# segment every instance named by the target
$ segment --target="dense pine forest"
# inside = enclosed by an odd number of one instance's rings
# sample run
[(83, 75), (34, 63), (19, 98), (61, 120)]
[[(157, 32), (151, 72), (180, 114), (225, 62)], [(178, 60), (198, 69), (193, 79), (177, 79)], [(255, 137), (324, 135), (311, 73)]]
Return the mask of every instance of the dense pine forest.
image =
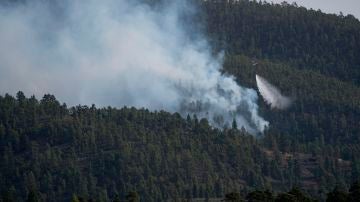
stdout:
[[(263, 134), (256, 136), (249, 134), (234, 121), (228, 128), (218, 129), (210, 126), (208, 120), (189, 115), (184, 118), (180, 114), (130, 107), (116, 108), (112, 107), (80, 106), (70, 107), (58, 101), (54, 95), (46, 94), (41, 98), (27, 97), (20, 91), (14, 96), (6, 94), (0, 95), (0, 201), (183, 201), (359, 201), (360, 186), (357, 182), (360, 177), (360, 21), (351, 15), (346, 16), (324, 13), (289, 4), (274, 4), (244, 0), (193, 0), (199, 9), (197, 19), (215, 51), (225, 51), (223, 73), (235, 76), (237, 83), (256, 89), (255, 75), (259, 74), (277, 86), (286, 94), (294, 98), (292, 106), (286, 110), (273, 110), (260, 99), (260, 113), (271, 123)], [(148, 0), (149, 5), (157, 0)]]

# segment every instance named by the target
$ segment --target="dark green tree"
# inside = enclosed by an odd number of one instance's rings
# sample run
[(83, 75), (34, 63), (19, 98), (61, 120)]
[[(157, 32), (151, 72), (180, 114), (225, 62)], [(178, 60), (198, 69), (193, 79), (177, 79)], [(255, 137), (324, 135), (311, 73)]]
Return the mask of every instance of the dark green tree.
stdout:
[(296, 197), (293, 195), (286, 193), (281, 193), (280, 195), (279, 193), (275, 200), (275, 202), (299, 202), (301, 201), (297, 201)]
[(37, 192), (33, 190), (31, 190), (28, 194), (28, 196), (26, 202), (40, 202), (39, 197)]
[(273, 196), (272, 192), (268, 191), (270, 190), (263, 191), (255, 190), (257, 191), (250, 192), (246, 197), (247, 201), (250, 202), (273, 202), (275, 200)]
[(120, 197), (117, 193), (112, 201), (113, 202), (121, 202)]
[(351, 186), (349, 190), (349, 196), (348, 201), (351, 202), (359, 202), (360, 200), (360, 183), (359, 181), (355, 181), (357, 182), (354, 182)]
[(243, 198), (241, 197), (240, 193), (233, 192), (231, 193), (226, 194), (224, 199), (221, 201), (230, 202), (244, 202)]
[(126, 196), (126, 201), (131, 202), (139, 202), (140, 200), (140, 198), (137, 192), (133, 191), (129, 192)]
[(80, 202), (80, 201), (76, 194), (73, 194), (71, 202)]
[(8, 190), (2, 193), (1, 199), (0, 201), (5, 202), (15, 202), (16, 200), (15, 192), (16, 192), (13, 186), (12, 188), (11, 188)]
[(327, 196), (326, 202), (347, 202), (349, 197), (348, 198), (348, 193), (342, 190), (338, 187), (335, 187), (334, 190), (328, 193)]

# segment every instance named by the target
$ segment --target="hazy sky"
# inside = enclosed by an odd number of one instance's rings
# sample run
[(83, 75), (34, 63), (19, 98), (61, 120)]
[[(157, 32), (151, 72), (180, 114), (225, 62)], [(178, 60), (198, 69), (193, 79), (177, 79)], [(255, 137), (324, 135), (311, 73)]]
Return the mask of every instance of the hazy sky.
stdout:
[[(285, 1), (289, 3), (296, 2), (299, 6), (303, 6), (308, 8), (312, 8), (316, 10), (319, 9), (326, 13), (334, 13), (339, 14), (341, 10), (344, 15), (351, 14), (355, 16), (356, 18), (360, 19), (360, 0), (287, 0)], [(266, 0), (269, 2), (280, 3), (284, 1), (285, 0)]]

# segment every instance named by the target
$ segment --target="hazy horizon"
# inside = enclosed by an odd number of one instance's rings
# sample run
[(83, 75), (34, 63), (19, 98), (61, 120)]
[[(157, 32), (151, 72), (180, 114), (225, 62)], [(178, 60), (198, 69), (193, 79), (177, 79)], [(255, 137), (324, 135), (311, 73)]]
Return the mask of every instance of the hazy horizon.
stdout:
[[(342, 12), (344, 16), (350, 14), (354, 16), (358, 19), (360, 18), (360, 1), (356, 0), (345, 0), (341, 1), (335, 0), (285, 0), (290, 4), (296, 2), (298, 6), (302, 6), (308, 8), (308, 9), (312, 8), (312, 9), (316, 10), (320, 9), (322, 12), (332, 14), (340, 14), (340, 12)], [(267, 2), (279, 3), (284, 2), (284, 0), (267, 0)]]

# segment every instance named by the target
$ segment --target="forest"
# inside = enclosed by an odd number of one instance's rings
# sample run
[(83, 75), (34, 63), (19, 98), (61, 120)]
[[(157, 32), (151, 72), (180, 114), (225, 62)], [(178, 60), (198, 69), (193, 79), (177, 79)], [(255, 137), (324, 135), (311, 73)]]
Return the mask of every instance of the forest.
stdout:
[[(58, 101), (54, 95), (46, 94), (42, 98), (26, 97), (21, 90), (15, 95), (4, 94), (0, 96), (0, 201), (222, 201), (359, 201), (360, 197), (360, 76), (360, 21), (351, 15), (324, 14), (319, 10), (310, 10), (295, 4), (276, 4), (243, 0), (193, 0), (199, 9), (196, 22), (200, 23), (215, 52), (224, 50), (223, 74), (233, 75), (240, 84), (256, 89), (255, 74), (261, 75), (294, 99), (292, 106), (286, 110), (273, 110), (260, 99), (260, 112), (270, 123), (264, 134), (257, 136), (251, 135), (234, 121), (231, 126), (221, 129), (211, 127), (207, 119), (200, 119), (192, 114), (184, 118), (180, 114), (126, 106), (122, 108), (89, 106), (69, 106)], [(151, 5), (158, 0), (146, 0)]]

